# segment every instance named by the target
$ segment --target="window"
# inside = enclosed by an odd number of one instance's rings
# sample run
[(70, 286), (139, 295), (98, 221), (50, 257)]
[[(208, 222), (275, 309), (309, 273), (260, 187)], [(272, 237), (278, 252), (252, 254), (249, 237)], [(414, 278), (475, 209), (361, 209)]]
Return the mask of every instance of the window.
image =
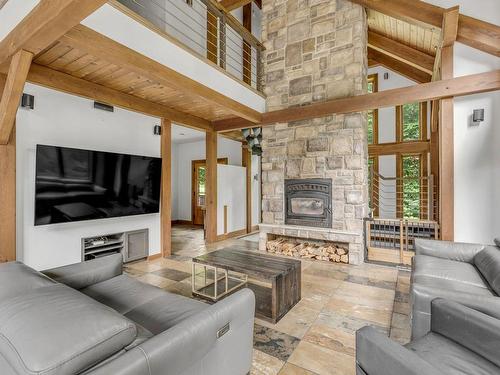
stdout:
[(399, 163), (401, 172), (400, 174), (402, 178), (399, 183), (400, 187), (398, 190), (399, 194), (398, 205), (398, 217), (413, 219), (419, 219), (421, 216), (422, 201), (421, 197), (422, 189), (421, 182), (421, 170), (422, 168), (420, 155), (401, 155)]
[(415, 141), (422, 140), (427, 138), (427, 103), (411, 103), (396, 107), (396, 116), (397, 138), (397, 142)]
[[(378, 110), (376, 109), (374, 110), (368, 111), (367, 117), (368, 125), (368, 131), (367, 135), (368, 139), (368, 144), (378, 144)], [(374, 93), (378, 91), (378, 75), (376, 74), (368, 76), (367, 89), (368, 93)]]

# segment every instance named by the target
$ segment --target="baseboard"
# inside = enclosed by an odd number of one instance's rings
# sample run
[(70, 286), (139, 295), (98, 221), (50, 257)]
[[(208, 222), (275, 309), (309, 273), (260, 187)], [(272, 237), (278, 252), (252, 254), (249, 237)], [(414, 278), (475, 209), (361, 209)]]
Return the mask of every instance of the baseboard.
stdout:
[(161, 258), (162, 258), (162, 253), (158, 253), (147, 257), (147, 260), (150, 261), (155, 260)]
[(241, 230), (231, 232), (217, 236), (217, 241), (221, 241), (232, 238), (240, 236), (246, 234), (246, 228)]
[(171, 224), (174, 225), (193, 225), (193, 222), (190, 220), (172, 220)]

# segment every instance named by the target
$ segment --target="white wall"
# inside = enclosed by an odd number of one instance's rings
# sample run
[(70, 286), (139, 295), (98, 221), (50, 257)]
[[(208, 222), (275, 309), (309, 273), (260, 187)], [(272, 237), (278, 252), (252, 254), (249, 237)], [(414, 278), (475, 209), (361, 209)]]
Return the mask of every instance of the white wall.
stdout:
[(240, 166), (226, 165), (218, 165), (217, 202), (217, 235), (224, 234), (224, 206), (228, 206), (227, 221), (227, 233), (241, 230), (246, 228), (246, 168)]
[[(500, 235), (500, 92), (496, 92), (473, 95), (454, 99), (454, 138), (455, 162), (454, 166), (455, 240), (467, 242), (493, 243), (493, 238)], [(500, 59), (456, 42), (454, 50), (454, 77), (500, 69)], [(456, 5), (460, 5), (460, 13), (495, 24), (500, 26), (500, 2), (496, 0), (483, 0), (479, 2), (468, 0), (430, 0), (426, 2), (446, 8)], [(485, 121), (477, 126), (471, 124), (470, 119), (473, 109), (485, 109)]]
[[(256, 225), (260, 223), (261, 211), (261, 172), (260, 168), (261, 162), (261, 156), (252, 155), (251, 169), (252, 181), (251, 189), (252, 197), (252, 226)], [(257, 180), (253, 178), (257, 175)]]
[[(176, 193), (173, 193), (172, 199), (177, 202), (176, 212), (172, 211), (173, 220), (192, 220), (191, 207), (192, 160), (202, 160), (206, 158), (206, 145), (204, 140), (198, 142), (186, 143), (178, 144), (177, 147), (175, 160), (177, 160), (177, 178), (175, 179), (177, 184)], [(228, 163), (231, 165), (241, 166), (241, 143), (219, 136), (218, 139), (218, 158), (228, 158)]]
[(153, 135), (152, 127), (158, 123), (158, 119), (115, 108), (115, 113), (94, 110), (92, 101), (61, 93), (29, 84), (25, 87), (25, 92), (35, 95), (35, 109), (30, 111), (22, 109), (18, 111), (16, 127), (17, 157), (17, 255), (18, 259), (37, 269), (49, 268), (81, 261), (81, 237), (109, 234), (129, 230), (149, 228), (150, 255), (160, 251), (159, 214), (154, 214), (34, 227), (35, 148), (36, 144), (45, 144), (160, 157), (160, 137)]

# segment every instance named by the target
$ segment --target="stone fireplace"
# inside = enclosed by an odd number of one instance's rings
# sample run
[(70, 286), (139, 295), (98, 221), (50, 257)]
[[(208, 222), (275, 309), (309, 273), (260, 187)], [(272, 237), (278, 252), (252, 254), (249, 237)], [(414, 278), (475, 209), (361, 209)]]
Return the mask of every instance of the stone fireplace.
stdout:
[[(342, 260), (355, 264), (363, 262), (364, 256), (363, 220), (368, 214), (367, 122), (365, 113), (335, 114), (322, 118), (277, 124), (263, 128), (262, 155), (262, 213), (263, 223), (260, 227), (260, 250), (268, 250), (266, 244), (282, 235), (298, 246), (296, 254), (303, 250), (301, 243), (314, 243), (327, 252), (334, 248), (347, 249)], [(263, 42), (266, 48), (264, 57), (265, 89), (268, 111), (281, 109), (366, 93), (367, 59), (366, 55), (367, 39), (366, 15), (362, 7), (345, 0), (263, 0)], [(311, 181), (319, 182), (316, 187)]]
[(284, 188), (285, 204), (285, 224), (296, 225), (302, 225), (329, 228), (332, 224), (332, 179), (286, 179)]

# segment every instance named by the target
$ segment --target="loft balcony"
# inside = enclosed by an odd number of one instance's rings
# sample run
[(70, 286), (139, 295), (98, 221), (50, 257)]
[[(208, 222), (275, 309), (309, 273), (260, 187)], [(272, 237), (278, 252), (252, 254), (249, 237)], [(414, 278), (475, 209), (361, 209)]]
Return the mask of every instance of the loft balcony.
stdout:
[[(87, 97), (159, 117), (168, 118), (177, 123), (205, 130), (212, 129), (212, 121), (238, 117), (258, 123), (265, 108), (265, 99), (262, 94), (260, 57), (263, 50), (262, 44), (219, 4), (209, 0), (194, 0), (188, 4), (179, 0), (170, 0), (162, 3), (158, 0), (111, 0), (103, 3), (58, 36), (56, 41), (34, 53), (33, 63), (28, 78), (30, 82), (81, 96)], [(43, 19), (45, 2), (10, 0), (0, 11), (0, 40), (21, 34), (14, 31), (32, 19)], [(63, 25), (63, 13), (46, 22)], [(0, 69), (0, 73), (6, 74), (8, 67), (4, 64)], [(2, 19), (9, 19), (9, 23), (2, 23)]]

